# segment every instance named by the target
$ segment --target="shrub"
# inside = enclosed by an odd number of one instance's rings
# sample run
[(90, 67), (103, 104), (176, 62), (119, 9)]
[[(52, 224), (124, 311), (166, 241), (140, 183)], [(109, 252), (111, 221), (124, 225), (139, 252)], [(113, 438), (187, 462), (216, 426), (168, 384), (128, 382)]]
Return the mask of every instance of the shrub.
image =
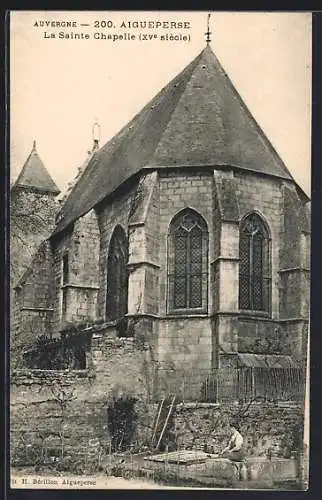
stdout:
[(120, 450), (124, 450), (130, 447), (136, 429), (137, 415), (135, 409), (135, 404), (137, 399), (129, 395), (121, 394), (120, 397), (114, 397), (108, 406), (107, 410), (108, 422), (107, 421), (108, 428), (111, 438), (112, 451)]

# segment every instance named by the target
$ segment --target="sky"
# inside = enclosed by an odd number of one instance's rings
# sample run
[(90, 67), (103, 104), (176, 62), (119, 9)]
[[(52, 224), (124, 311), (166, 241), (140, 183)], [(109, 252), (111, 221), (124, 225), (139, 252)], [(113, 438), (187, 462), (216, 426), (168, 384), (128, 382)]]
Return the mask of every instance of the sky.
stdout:
[[(11, 179), (15, 180), (32, 148), (33, 139), (37, 144), (37, 150), (47, 169), (60, 189), (64, 191), (77, 174), (78, 167), (83, 163), (92, 144), (93, 125), (97, 119), (100, 126), (100, 145), (105, 144), (163, 87), (204, 49), (208, 12), (79, 11), (17, 11), (10, 14), (10, 131)], [(309, 195), (311, 188), (311, 13), (238, 13), (212, 12), (210, 20), (211, 47), (251, 112), (268, 137), (301, 188)], [(123, 28), (121, 22), (138, 21), (189, 22), (189, 28)], [(73, 21), (78, 25), (73, 28), (37, 27), (40, 21)], [(94, 34), (135, 35), (135, 40), (107, 40), (94, 38)], [(57, 34), (62, 31), (66, 34), (75, 33), (89, 34), (89, 39), (60, 39)], [(164, 34), (185, 35), (190, 41), (168, 41), (159, 39)], [(157, 38), (139, 40), (140, 33), (157, 35)], [(100, 28), (95, 28), (95, 21), (102, 22)], [(57, 37), (48, 38), (52, 32)]]

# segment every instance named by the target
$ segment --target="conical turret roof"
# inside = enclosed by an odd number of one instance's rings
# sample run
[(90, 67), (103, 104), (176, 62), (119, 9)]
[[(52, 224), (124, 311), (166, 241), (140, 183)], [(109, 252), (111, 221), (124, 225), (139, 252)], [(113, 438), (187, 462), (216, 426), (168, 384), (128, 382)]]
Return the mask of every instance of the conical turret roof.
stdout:
[(60, 193), (60, 191), (48, 172), (44, 164), (38, 154), (35, 141), (34, 141), (32, 150), (27, 159), (18, 177), (13, 186), (13, 188), (19, 187), (23, 187), (37, 190), (38, 191), (49, 193), (58, 194)]
[(54, 232), (62, 230), (77, 218), (83, 215), (122, 184), (126, 180), (144, 168), (152, 168), (165, 169), (171, 167), (182, 168), (203, 166), (241, 169), (284, 179), (292, 180), (292, 176), (239, 95), (208, 43), (204, 50), (178, 75), (165, 87), (111, 140), (94, 154), (79, 182), (71, 193), (64, 206), (64, 213)]

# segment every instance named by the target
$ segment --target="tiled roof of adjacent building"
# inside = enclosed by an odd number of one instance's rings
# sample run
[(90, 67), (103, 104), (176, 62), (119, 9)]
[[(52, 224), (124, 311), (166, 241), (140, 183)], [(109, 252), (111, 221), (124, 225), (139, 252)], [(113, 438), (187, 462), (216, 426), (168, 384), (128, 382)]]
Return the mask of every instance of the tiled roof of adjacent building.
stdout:
[(205, 49), (178, 75), (165, 87), (111, 140), (94, 154), (80, 180), (70, 194), (63, 208), (62, 216), (54, 232), (59, 232), (88, 211), (118, 188), (121, 184), (144, 168), (153, 168), (215, 166), (237, 168), (291, 180), (292, 176), (263, 132), (252, 116), (208, 44)]
[(46, 168), (38, 154), (35, 141), (34, 141), (32, 150), (27, 159), (19, 175), (12, 188), (19, 187), (33, 188), (34, 189), (43, 192), (58, 194), (60, 193), (60, 191), (48, 172)]

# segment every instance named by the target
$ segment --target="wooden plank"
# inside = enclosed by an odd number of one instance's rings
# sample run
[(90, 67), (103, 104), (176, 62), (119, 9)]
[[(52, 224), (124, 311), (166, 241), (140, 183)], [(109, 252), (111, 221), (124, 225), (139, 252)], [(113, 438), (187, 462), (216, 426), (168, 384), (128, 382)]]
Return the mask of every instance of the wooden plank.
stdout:
[(153, 449), (157, 449), (156, 446), (156, 442), (158, 439), (163, 429), (164, 425), (164, 423), (168, 414), (170, 402), (169, 401), (169, 397), (165, 397), (162, 402), (162, 407), (160, 404), (159, 412), (159, 416), (157, 425), (155, 429), (155, 433), (153, 445)]
[(172, 413), (174, 404), (176, 397), (177, 396), (173, 396), (170, 407), (168, 411), (164, 425), (159, 437), (156, 449), (159, 449), (160, 444), (163, 436), (168, 424), (169, 419)]
[(204, 463), (210, 456), (204, 452), (200, 451), (194, 451), (185, 450), (181, 451), (177, 451), (168, 453), (164, 453), (143, 458), (145, 459), (143, 460), (162, 463), (166, 462), (169, 463), (175, 463), (185, 465), (200, 463)]
[(157, 431), (160, 417), (164, 402), (166, 402), (165, 401), (164, 397), (160, 403), (159, 402), (158, 412), (156, 418), (155, 423), (151, 440), (151, 444), (153, 448), (156, 433)]

